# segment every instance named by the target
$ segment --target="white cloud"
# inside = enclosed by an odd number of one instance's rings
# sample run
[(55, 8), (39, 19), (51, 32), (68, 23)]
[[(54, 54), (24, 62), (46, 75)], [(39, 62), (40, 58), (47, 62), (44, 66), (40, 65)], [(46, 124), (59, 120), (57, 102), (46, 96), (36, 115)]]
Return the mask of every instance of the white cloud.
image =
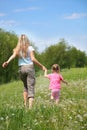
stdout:
[(0, 20), (0, 26), (11, 26), (16, 25), (16, 22), (13, 20), (6, 20), (8, 21), (4, 20)]
[(66, 19), (78, 19), (83, 17), (87, 17), (87, 13), (72, 13), (71, 15), (63, 17)]
[(15, 9), (14, 12), (22, 12), (34, 10), (38, 10), (40, 8), (36, 7), (28, 7), (30, 8), (25, 8)]
[(5, 13), (0, 13), (0, 17), (2, 17), (6, 15)]
[(30, 24), (35, 25), (39, 25), (44, 26), (42, 25), (47, 26), (48, 26), (48, 24), (44, 22), (33, 22)]

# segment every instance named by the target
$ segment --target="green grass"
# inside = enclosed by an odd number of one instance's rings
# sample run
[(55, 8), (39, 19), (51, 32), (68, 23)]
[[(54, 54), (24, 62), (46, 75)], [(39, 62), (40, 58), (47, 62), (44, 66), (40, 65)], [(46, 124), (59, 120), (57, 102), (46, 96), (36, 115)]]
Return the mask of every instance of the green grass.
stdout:
[(21, 81), (16, 81), (6, 84), (0, 86), (0, 130), (86, 130), (87, 128), (87, 68), (76, 69), (74, 68), (69, 70), (67, 69), (62, 70), (62, 74), (64, 78), (68, 81), (69, 85), (67, 86), (64, 84), (62, 84), (62, 87), (60, 95), (60, 101), (57, 107), (54, 102), (50, 102), (50, 92), (48, 88), (49, 84), (49, 81), (40, 74), (36, 79), (36, 88), (35, 86), (36, 92), (34, 104), (32, 110), (25, 109), (23, 105), (23, 85)]

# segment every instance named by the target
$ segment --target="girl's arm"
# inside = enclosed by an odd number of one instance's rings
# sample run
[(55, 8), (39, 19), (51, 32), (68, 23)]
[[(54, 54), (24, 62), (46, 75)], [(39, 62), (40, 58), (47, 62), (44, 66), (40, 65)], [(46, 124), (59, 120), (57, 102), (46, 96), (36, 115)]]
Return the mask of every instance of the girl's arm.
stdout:
[(45, 69), (44, 73), (44, 77), (48, 78), (47, 69)]
[(68, 85), (68, 82), (63, 79), (62, 82)]

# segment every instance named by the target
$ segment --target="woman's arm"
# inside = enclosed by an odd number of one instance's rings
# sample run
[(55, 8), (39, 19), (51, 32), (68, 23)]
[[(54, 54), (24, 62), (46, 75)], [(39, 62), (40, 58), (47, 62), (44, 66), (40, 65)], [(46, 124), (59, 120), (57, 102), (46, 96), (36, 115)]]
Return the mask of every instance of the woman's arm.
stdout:
[(31, 60), (36, 64), (43, 70), (45, 71), (46, 69), (46, 67), (44, 66), (36, 59), (34, 55), (34, 51), (31, 51), (30, 54)]
[(9, 58), (9, 59), (2, 64), (2, 67), (5, 67), (3, 68), (7, 67), (7, 66), (11, 60), (12, 60), (17, 56), (15, 52), (13, 52), (13, 53)]

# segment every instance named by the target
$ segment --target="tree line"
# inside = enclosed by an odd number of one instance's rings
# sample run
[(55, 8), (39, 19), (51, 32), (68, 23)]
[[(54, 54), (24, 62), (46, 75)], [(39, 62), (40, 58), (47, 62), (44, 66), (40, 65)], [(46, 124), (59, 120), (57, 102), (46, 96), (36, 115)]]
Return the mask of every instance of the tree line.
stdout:
[[(85, 51), (78, 50), (76, 47), (72, 46), (71, 46), (63, 39), (61, 39), (58, 43), (51, 45), (48, 47), (42, 52), (41, 53), (39, 52), (38, 51), (37, 47), (35, 47), (35, 44), (31, 42), (32, 45), (35, 49), (36, 50), (35, 55), (38, 60), (49, 69), (51, 68), (52, 64), (56, 63), (60, 65), (62, 69), (63, 68), (67, 68), (69, 69), (73, 67), (86, 67), (87, 65), (87, 55)], [(2, 63), (9, 58), (9, 57), (13, 52), (13, 47), (14, 49), (18, 41), (18, 36), (13, 32), (9, 32), (2, 29), (0, 29), (0, 84), (2, 83), (6, 83), (12, 80), (18, 80), (18, 62), (17, 64), (18, 59), (17, 58), (12, 61), (8, 66), (6, 69), (2, 68)], [(35, 69), (37, 73), (40, 70), (35, 64)]]

